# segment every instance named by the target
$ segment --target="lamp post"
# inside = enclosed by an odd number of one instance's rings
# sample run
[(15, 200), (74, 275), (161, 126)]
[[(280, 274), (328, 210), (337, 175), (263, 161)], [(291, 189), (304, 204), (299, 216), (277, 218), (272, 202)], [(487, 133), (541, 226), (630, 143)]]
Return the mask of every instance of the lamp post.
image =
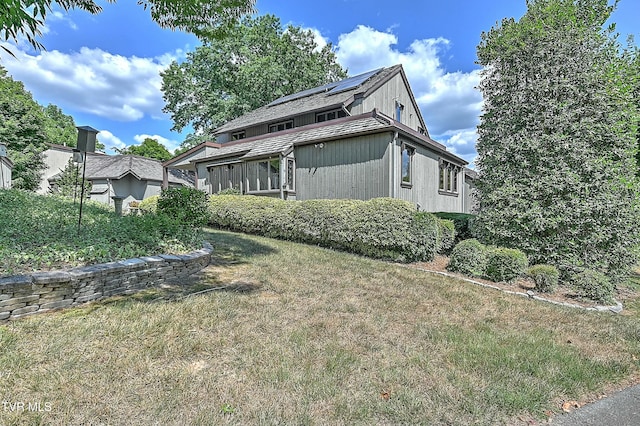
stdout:
[(78, 225), (78, 234), (80, 233), (82, 214), (85, 186), (85, 178), (87, 158), (86, 153), (89, 152), (95, 152), (96, 136), (99, 131), (88, 126), (78, 126), (77, 150), (82, 154), (83, 160), (83, 168), (82, 183), (80, 203)]

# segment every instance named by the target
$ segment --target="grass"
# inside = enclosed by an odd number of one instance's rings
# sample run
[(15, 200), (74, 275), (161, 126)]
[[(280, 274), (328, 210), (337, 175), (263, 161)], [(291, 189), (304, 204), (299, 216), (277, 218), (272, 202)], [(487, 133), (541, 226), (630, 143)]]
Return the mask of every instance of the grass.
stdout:
[(37, 270), (57, 269), (87, 264), (98, 263), (160, 253), (184, 253), (201, 247), (201, 240), (194, 232), (163, 216), (150, 215), (139, 217), (134, 216), (118, 217), (111, 207), (94, 202), (84, 203), (81, 227), (78, 231), (79, 203), (67, 198), (40, 195), (18, 190), (0, 190), (0, 268), (0, 276), (31, 272)]
[[(532, 419), (544, 419), (566, 400), (586, 400), (637, 379), (640, 353), (640, 308), (619, 316), (555, 307), (481, 288), (452, 278), (431, 275), (405, 267), (309, 246), (212, 230), (206, 235), (214, 247), (214, 262), (198, 279), (135, 295), (50, 314), (31, 317), (0, 326), (0, 372), (4, 372), (0, 393), (1, 400), (50, 403), (49, 412), (0, 412), (0, 424), (161, 424), (165, 425), (260, 424), (515, 424)], [(227, 290), (188, 294), (221, 287)]]

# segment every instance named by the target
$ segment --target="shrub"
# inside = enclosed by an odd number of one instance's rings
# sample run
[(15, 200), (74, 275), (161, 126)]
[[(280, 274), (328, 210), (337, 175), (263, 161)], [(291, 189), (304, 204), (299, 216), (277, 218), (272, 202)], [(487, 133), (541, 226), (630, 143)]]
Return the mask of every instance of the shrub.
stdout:
[(207, 193), (194, 188), (181, 187), (179, 188), (169, 188), (163, 190), (157, 204), (157, 212), (164, 214), (188, 226), (197, 227), (205, 225), (208, 219), (208, 214)]
[(454, 223), (452, 220), (437, 218), (438, 232), (438, 248), (437, 252), (441, 254), (449, 254), (454, 245), (456, 234)]
[(411, 203), (387, 198), (382, 198), (365, 201), (355, 200), (324, 200), (286, 201), (274, 198), (250, 196), (217, 195), (209, 199), (209, 223), (213, 226), (244, 232), (318, 245), (331, 248), (348, 251), (372, 257), (405, 262), (432, 259), (436, 251), (437, 236), (438, 232), (436, 218), (429, 213), (417, 213)]
[(441, 219), (452, 220), (455, 228), (455, 238), (454, 245), (463, 240), (475, 238), (473, 231), (473, 224), (476, 216), (472, 214), (442, 212), (434, 213), (434, 215)]
[(511, 282), (525, 273), (528, 266), (528, 260), (526, 255), (520, 250), (500, 247), (490, 250), (487, 257), (487, 261), (485, 269), (485, 276), (495, 282)]
[(216, 195), (241, 195), (241, 191), (239, 189), (233, 188), (226, 188), (216, 193)]
[(153, 195), (143, 200), (139, 203), (138, 207), (143, 214), (154, 213), (154, 215), (157, 211), (157, 209), (158, 199), (161, 197), (158, 195)]
[(457, 272), (471, 276), (478, 277), (483, 276), (487, 260), (487, 247), (475, 239), (469, 239), (460, 242), (455, 246), (451, 254), (449, 263), (447, 266), (448, 271)]
[(615, 288), (613, 282), (604, 274), (598, 271), (587, 269), (573, 276), (572, 283), (576, 288), (580, 296), (599, 302), (606, 303), (612, 302)]
[(557, 286), (559, 281), (559, 271), (555, 266), (544, 264), (539, 264), (531, 267), (527, 270), (527, 274), (534, 282), (536, 287), (540, 292), (549, 293), (553, 292)]

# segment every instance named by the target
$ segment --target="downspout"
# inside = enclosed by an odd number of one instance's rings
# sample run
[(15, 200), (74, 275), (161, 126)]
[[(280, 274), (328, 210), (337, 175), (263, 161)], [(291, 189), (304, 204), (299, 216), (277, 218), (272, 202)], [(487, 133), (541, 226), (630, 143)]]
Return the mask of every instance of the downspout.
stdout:
[(397, 170), (396, 151), (396, 147), (398, 136), (398, 130), (394, 134), (393, 138), (390, 143), (391, 155), (391, 168), (390, 166), (391, 174), (391, 183), (392, 187), (391, 194), (391, 198), (397, 198)]

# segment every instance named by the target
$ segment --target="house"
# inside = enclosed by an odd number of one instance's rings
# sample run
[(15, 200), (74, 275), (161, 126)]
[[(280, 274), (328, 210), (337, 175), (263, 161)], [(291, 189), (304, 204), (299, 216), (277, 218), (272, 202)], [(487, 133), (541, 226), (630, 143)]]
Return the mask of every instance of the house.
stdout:
[(7, 153), (6, 147), (4, 144), (0, 144), (0, 189), (6, 189), (11, 188), (13, 162), (8, 158)]
[[(131, 201), (140, 201), (153, 195), (159, 195), (162, 188), (163, 178), (163, 167), (160, 161), (144, 157), (132, 155), (118, 155), (112, 156), (99, 153), (86, 153), (86, 162), (85, 179), (91, 182), (92, 187), (88, 198), (113, 206), (113, 197), (122, 198), (124, 207)], [(45, 162), (47, 166), (39, 192), (44, 193), (51, 192), (55, 187), (57, 179), (68, 164), (69, 159), (73, 158), (73, 148), (57, 145), (50, 145), (49, 149), (45, 151)], [(193, 186), (193, 182), (188, 173), (177, 170), (172, 170), (168, 179), (169, 186)], [(82, 174), (83, 164), (78, 164), (79, 169)]]
[(194, 171), (196, 187), (213, 194), (227, 188), (236, 188), (243, 193), (297, 200), (318, 199), (369, 199), (379, 197), (391, 197), (410, 201), (423, 211), (469, 212), (473, 203), (470, 197), (474, 174), (465, 173), (466, 161), (448, 151), (445, 146), (431, 139), (402, 65), (372, 70), (366, 73), (283, 97), (231, 121), (215, 130), (216, 143), (206, 142), (164, 163), (166, 178), (170, 169)]

